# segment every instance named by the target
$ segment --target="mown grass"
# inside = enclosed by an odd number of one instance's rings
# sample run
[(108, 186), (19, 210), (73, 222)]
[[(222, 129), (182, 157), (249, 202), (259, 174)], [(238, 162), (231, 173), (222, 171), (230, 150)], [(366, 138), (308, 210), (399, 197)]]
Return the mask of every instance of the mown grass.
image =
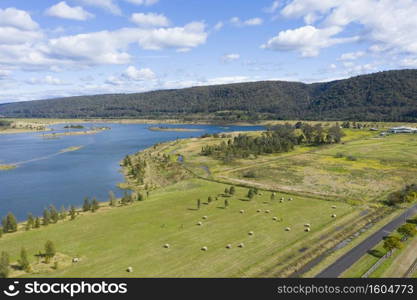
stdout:
[[(32, 274), (34, 276), (71, 277), (75, 276), (88, 277), (98, 276), (111, 277), (131, 276), (136, 277), (222, 277), (245, 276), (248, 266), (254, 266), (274, 254), (278, 254), (292, 243), (315, 232), (319, 228), (332, 223), (331, 213), (342, 215), (352, 211), (348, 204), (338, 204), (336, 211), (331, 208), (331, 202), (293, 196), (294, 200), (282, 203), (278, 201), (270, 202), (270, 193), (265, 192), (251, 201), (246, 201), (247, 189), (238, 188), (235, 196), (229, 198), (229, 207), (224, 210), (224, 197), (220, 196), (210, 204), (203, 204), (200, 210), (196, 210), (196, 199), (200, 198), (204, 203), (209, 195), (214, 197), (223, 192), (226, 185), (193, 179), (152, 192), (150, 199), (129, 206), (103, 210), (95, 214), (89, 212), (73, 221), (67, 221), (30, 231), (4, 235), (0, 240), (0, 249), (10, 253), (13, 261), (17, 260), (20, 249), (23, 245), (27, 249), (32, 261), (47, 240), (52, 240), (55, 244), (58, 252), (71, 257), (82, 257), (81, 262), (68, 267), (46, 273)], [(310, 223), (313, 229), (310, 233), (304, 232), (304, 223)], [(273, 216), (283, 218), (282, 222), (272, 221)], [(125, 272), (128, 266), (133, 266), (134, 273)], [(244, 242), (245, 248), (238, 248), (236, 244)], [(169, 249), (162, 248), (165, 243), (172, 245)], [(209, 247), (207, 252), (199, 250), (204, 246)], [(232, 244), (232, 249), (225, 249), (226, 244)], [(290, 232), (285, 231), (285, 227), (292, 227)], [(248, 231), (253, 231), (255, 236), (249, 236)], [(199, 221), (203, 222), (202, 226), (195, 225)], [(202, 216), (207, 216), (208, 220), (203, 220)], [(263, 209), (260, 214), (256, 209)], [(245, 214), (239, 213), (243, 209)], [(264, 213), (268, 209), (270, 213)]]

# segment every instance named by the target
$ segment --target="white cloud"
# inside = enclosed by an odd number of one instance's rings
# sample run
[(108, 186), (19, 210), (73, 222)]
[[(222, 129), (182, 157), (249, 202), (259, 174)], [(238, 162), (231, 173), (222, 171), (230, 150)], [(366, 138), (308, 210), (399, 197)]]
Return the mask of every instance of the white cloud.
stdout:
[(42, 78), (30, 78), (30, 79), (25, 82), (32, 85), (46, 84), (47, 85), (63, 85), (65, 84), (62, 80), (49, 75), (46, 76)]
[(133, 66), (129, 66), (122, 75), (125, 78), (130, 79), (128, 80), (139, 81), (152, 80), (156, 78), (155, 74), (151, 69), (147, 68), (137, 69), (137, 68)]
[(121, 15), (122, 13), (120, 7), (112, 0), (78, 0), (80, 1), (86, 5), (94, 6), (95, 7), (99, 7), (113, 14), (117, 15)]
[(349, 60), (355, 60), (365, 55), (365, 52), (363, 51), (355, 51), (357, 52), (353, 52), (345, 53), (340, 56), (340, 60), (344, 61)]
[(314, 27), (324, 28), (335, 27), (339, 27), (344, 34), (349, 36), (349, 25), (353, 24), (361, 26), (363, 30), (361, 38), (373, 44), (370, 48), (371, 51), (398, 53), (413, 55), (417, 54), (417, 9), (417, 1), (407, 0), (399, 0), (395, 1), (387, 0), (323, 0), (319, 1), (313, 0), (295, 0), (287, 2), (285, 6), (281, 11), (282, 15), (289, 18), (303, 18), (306, 24), (318, 24)]
[(239, 27), (250, 26), (257, 26), (262, 24), (263, 23), (263, 19), (259, 18), (252, 18), (245, 20), (239, 20), (241, 19), (237, 17), (233, 17), (230, 19), (230, 23), (235, 26)]
[(224, 62), (229, 62), (237, 60), (240, 58), (240, 54), (233, 53), (229, 54), (226, 54), (220, 58)]
[(32, 42), (32, 41), (40, 39), (44, 36), (43, 35), (42, 33), (38, 31), (26, 31), (11, 27), (0, 27), (0, 45), (4, 46), (5, 45), (21, 44), (26, 43)]
[(224, 24), (223, 22), (219, 21), (220, 22), (216, 23), (217, 24), (213, 27), (215, 31), (218, 31), (223, 28)]
[(94, 17), (94, 15), (90, 13), (85, 10), (80, 6), (71, 7), (64, 1), (62, 1), (52, 6), (45, 11), (46, 15), (51, 16), (67, 19), (77, 20), (82, 21), (84, 21), (90, 18)]
[(10, 8), (2, 9), (0, 7), (0, 26), (5, 27), (13, 27), (18, 29), (25, 30), (29, 31), (38, 29), (39, 25), (33, 21), (30, 15), (25, 11), (14, 8)]
[(277, 1), (273, 1), (273, 3), (268, 7), (263, 10), (267, 13), (273, 13), (279, 8), (280, 2), (281, 1), (275, 0)]
[(140, 5), (150, 6), (155, 4), (159, 2), (159, 0), (127, 0), (125, 1), (129, 2), (133, 4)]
[(170, 23), (169, 19), (162, 14), (148, 13), (147, 14), (143, 13), (133, 13), (130, 19), (131, 21), (139, 26), (146, 27), (166, 27), (170, 25)]
[(0, 69), (0, 80), (7, 78), (11, 73), (12, 72), (8, 70), (4, 70)]
[(262, 48), (279, 51), (290, 51), (295, 50), (300, 52), (303, 57), (309, 57), (318, 56), (320, 49), (328, 47), (333, 45), (352, 41), (357, 39), (356, 37), (350, 38), (338, 38), (332, 37), (341, 31), (341, 28), (335, 26), (327, 28), (320, 29), (310, 25), (309, 25), (292, 30), (288, 30), (282, 31), (276, 36), (272, 38), (265, 44), (261, 46)]

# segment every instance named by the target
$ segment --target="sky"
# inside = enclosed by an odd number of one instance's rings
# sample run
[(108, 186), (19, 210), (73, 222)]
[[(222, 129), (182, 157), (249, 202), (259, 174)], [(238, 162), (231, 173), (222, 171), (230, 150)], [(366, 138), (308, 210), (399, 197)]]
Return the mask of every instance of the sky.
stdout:
[(302, 81), (307, 83), (334, 80), (383, 70), (417, 68), (417, 0), (209, 0), (36, 0), (0, 0), (0, 103), (89, 94), (127, 93), (205, 85), (266, 80)]

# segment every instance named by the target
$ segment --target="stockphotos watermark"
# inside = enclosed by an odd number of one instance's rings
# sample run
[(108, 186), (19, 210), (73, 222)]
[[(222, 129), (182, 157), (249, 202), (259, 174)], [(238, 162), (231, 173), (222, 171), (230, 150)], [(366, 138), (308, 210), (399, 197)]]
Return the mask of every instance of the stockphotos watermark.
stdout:
[(69, 283), (61, 282), (40, 282), (36, 281), (19, 284), (19, 281), (14, 281), (13, 284), (8, 285), (6, 289), (2, 292), (7, 296), (14, 297), (20, 294), (33, 295), (51, 294), (68, 295), (71, 297), (81, 294), (126, 294), (128, 290), (127, 287), (127, 283), (108, 283), (104, 281), (93, 283), (85, 282), (85, 281)]

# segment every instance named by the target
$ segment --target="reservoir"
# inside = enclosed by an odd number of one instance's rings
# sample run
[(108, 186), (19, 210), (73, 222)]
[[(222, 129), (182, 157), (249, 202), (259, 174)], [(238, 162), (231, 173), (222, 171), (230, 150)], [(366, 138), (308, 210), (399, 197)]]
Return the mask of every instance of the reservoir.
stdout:
[[(113, 191), (117, 195), (122, 195), (116, 184), (124, 181), (119, 163), (125, 156), (147, 148), (155, 144), (180, 138), (198, 137), (206, 133), (214, 133), (236, 131), (263, 130), (262, 126), (229, 126), (205, 125), (137, 124), (82, 124), (86, 129), (66, 129), (63, 124), (50, 126), (53, 130), (44, 134), (83, 131), (93, 127), (109, 127), (111, 130), (104, 130), (96, 134), (55, 136), (55, 138), (44, 137), (42, 132), (30, 133), (8, 134), (0, 135), (0, 164), (17, 164), (18, 168), (0, 172), (0, 218), (11, 212), (20, 220), (26, 219), (28, 212), (41, 217), (44, 208), (54, 205), (59, 211), (63, 205), (67, 209), (70, 205), (81, 206), (84, 197), (95, 197), (100, 201), (107, 201), (109, 191)], [(199, 131), (152, 131), (147, 128), (156, 126), (195, 129)]]

